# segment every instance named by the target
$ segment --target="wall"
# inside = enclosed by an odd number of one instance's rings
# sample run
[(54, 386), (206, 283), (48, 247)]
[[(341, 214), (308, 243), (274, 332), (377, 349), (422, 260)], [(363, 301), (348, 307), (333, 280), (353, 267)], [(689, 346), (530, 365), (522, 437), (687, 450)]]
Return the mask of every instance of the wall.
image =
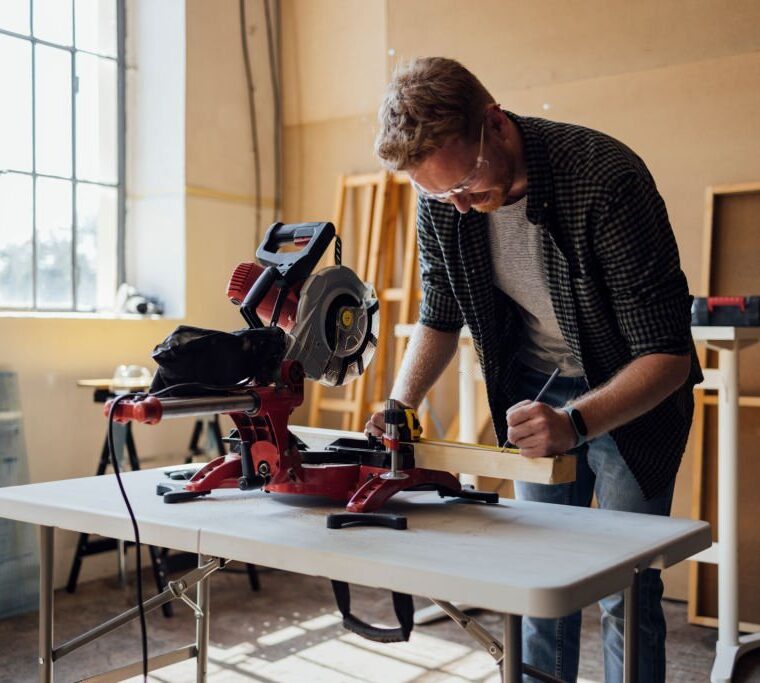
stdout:
[[(170, 188), (180, 199), (180, 211), (163, 224), (156, 220), (153, 230), (174, 230), (182, 239), (180, 270), (170, 273), (180, 281), (185, 271), (183, 317), (160, 320), (126, 320), (0, 317), (0, 363), (19, 373), (31, 481), (39, 482), (94, 474), (105, 431), (102, 406), (93, 404), (90, 390), (75, 388), (77, 378), (110, 377), (117, 363), (135, 363), (151, 367), (150, 350), (178, 324), (184, 323), (220, 329), (234, 329), (242, 326), (238, 311), (226, 300), (225, 288), (231, 270), (239, 261), (251, 258), (257, 242), (254, 226), (252, 150), (237, 3), (233, 0), (214, 2), (174, 0), (171, 4), (177, 24), (164, 27), (181, 39), (168, 41), (184, 53), (179, 63), (184, 95), (172, 125), (184, 132), (181, 143), (182, 172), (186, 184)], [(254, 76), (260, 87), (257, 97), (261, 141), (269, 159), (262, 161), (265, 205), (272, 207), (271, 148), (266, 147), (272, 131), (272, 101), (268, 81), (261, 3), (248, 0), (248, 31), (256, 36), (252, 63), (256, 64)], [(193, 423), (178, 419), (156, 427), (135, 427), (138, 452), (150, 462), (176, 460), (184, 456)], [(56, 584), (64, 584), (74, 550), (75, 534), (57, 533)], [(84, 561), (82, 581), (115, 572), (116, 560), (111, 553)], [(131, 0), (127, 12), (167, 11), (166, 4)], [(128, 199), (131, 205), (151, 198), (149, 193), (138, 194), (133, 186)], [(264, 210), (263, 223), (269, 225), (272, 208)], [(131, 70), (137, 68), (137, 54), (129, 57)], [(137, 125), (141, 118), (132, 112), (131, 125)], [(158, 36), (150, 42), (154, 50), (160, 45)], [(130, 149), (130, 154), (139, 154), (140, 146)], [(184, 226), (174, 223), (184, 214)], [(147, 103), (131, 100), (137, 108)]]
[[(577, 123), (605, 131), (627, 143), (646, 160), (666, 201), (682, 257), (683, 267), (695, 294), (700, 280), (704, 190), (707, 185), (760, 179), (760, 32), (760, 4), (748, 0), (735, 2), (691, 1), (602, 2), (546, 0), (531, 3), (497, 0), (378, 0), (356, 3), (333, 0), (285, 0), (282, 19), (298, 46), (284, 63), (286, 112), (286, 218), (331, 215), (333, 190), (337, 173), (377, 169), (371, 154), (376, 108), (382, 93), (376, 74), (389, 75), (393, 62), (413, 56), (442, 55), (457, 58), (475, 72), (503, 106), (518, 113)], [(674, 514), (688, 516), (691, 476), (688, 454), (678, 480)], [(686, 565), (668, 572), (668, 595), (686, 598)], [(335, 92), (337, 82), (343, 84), (344, 92)]]

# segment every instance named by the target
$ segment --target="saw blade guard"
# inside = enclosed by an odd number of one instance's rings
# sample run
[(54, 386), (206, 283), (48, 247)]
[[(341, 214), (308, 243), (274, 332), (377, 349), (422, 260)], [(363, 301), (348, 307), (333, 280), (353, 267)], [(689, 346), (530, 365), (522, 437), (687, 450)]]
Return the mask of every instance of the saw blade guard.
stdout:
[(345, 266), (337, 265), (328, 267), (309, 277), (305, 282), (300, 292), (296, 317), (297, 322), (289, 335), (290, 345), (286, 357), (301, 363), (308, 378), (327, 386), (342, 386), (356, 379), (366, 370), (376, 351), (379, 333), (379, 306), (377, 296), (372, 285), (361, 281), (354, 271)]

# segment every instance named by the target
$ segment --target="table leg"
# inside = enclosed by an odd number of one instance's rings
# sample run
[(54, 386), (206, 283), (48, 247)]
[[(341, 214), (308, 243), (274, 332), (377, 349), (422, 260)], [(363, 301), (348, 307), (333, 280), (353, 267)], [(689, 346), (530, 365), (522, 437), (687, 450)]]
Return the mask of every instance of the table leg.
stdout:
[(504, 657), (502, 661), (502, 683), (520, 683), (522, 680), (522, 619), (520, 615), (504, 614), (503, 621), (503, 637)]
[(53, 661), (52, 657), (53, 645), (53, 635), (54, 569), (54, 527), (40, 526), (40, 568), (39, 613), (39, 631), (38, 670), (40, 683), (53, 683)]
[(731, 348), (719, 350), (719, 369), (721, 384), (719, 393), (718, 426), (718, 516), (718, 536), (719, 572), (718, 601), (719, 625), (718, 646), (736, 647), (738, 643), (738, 554), (737, 550), (738, 498), (738, 446), (737, 442), (738, 424), (738, 376), (737, 349)]
[(739, 613), (738, 609), (739, 601), (738, 589), (739, 579), (738, 550), (738, 492), (739, 466), (738, 443), (738, 380), (739, 376), (738, 361), (739, 343), (735, 341), (732, 345), (719, 349), (719, 364), (720, 386), (718, 393), (718, 565), (718, 639), (716, 645), (716, 655), (711, 673), (712, 683), (728, 683), (731, 679), (735, 664), (741, 655), (760, 646), (760, 638), (757, 634), (740, 637), (738, 631)]
[(640, 631), (639, 614), (640, 571), (635, 569), (630, 587), (625, 590), (625, 614), (624, 637), (624, 683), (639, 683), (639, 635)]
[[(197, 683), (205, 683), (207, 679), (208, 653), (210, 620), (210, 576), (207, 576), (197, 584), (197, 604), (200, 609), (201, 613), (196, 616), (196, 642), (198, 651), (197, 654)], [(212, 559), (199, 554), (198, 559), (198, 565), (201, 566)]]

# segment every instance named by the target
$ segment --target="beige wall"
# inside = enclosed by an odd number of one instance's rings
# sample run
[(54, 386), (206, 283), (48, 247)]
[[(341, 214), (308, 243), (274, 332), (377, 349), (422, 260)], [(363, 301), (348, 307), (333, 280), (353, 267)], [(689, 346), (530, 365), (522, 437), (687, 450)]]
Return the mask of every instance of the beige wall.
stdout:
[[(289, 102), (308, 101), (308, 112), (292, 103), (286, 129), (286, 218), (293, 219), (331, 216), (334, 183), (338, 173), (376, 169), (370, 147), (375, 128), (375, 111), (383, 89), (376, 83), (379, 69), (388, 74), (394, 61), (421, 55), (442, 55), (460, 59), (481, 78), (501, 104), (514, 112), (588, 125), (618, 137), (639, 153), (648, 164), (666, 201), (692, 291), (699, 293), (705, 185), (760, 179), (760, 13), (760, 4), (752, 2), (677, 1), (611, 2), (544, 0), (531, 3), (499, 0), (378, 0), (356, 3), (333, 0), (284, 0), (284, 23), (297, 37), (309, 32), (299, 54), (284, 62), (285, 98)], [(691, 469), (688, 454), (679, 476), (674, 514), (688, 515)], [(685, 598), (686, 565), (668, 573), (668, 594)], [(334, 95), (336, 77), (345, 85), (345, 92)]]

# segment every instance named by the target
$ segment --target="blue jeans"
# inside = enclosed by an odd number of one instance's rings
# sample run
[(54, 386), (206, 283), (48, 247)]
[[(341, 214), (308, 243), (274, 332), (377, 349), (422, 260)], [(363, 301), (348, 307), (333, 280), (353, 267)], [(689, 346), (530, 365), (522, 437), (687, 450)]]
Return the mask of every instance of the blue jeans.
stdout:
[[(588, 507), (595, 492), (599, 508), (669, 516), (674, 485), (655, 499), (645, 500), (636, 481), (623, 459), (613, 439), (606, 434), (589, 441), (587, 454), (578, 457), (576, 482), (567, 484), (549, 485), (515, 482), (517, 499)], [(576, 682), (578, 671), (581, 623), (581, 612), (558, 619), (523, 618), (523, 655), (526, 663), (568, 682)], [(658, 683), (665, 680), (665, 647), (666, 625), (661, 603), (663, 587), (659, 571), (649, 569), (642, 573), (640, 587), (639, 673), (641, 682)], [(602, 634), (603, 638), (605, 683), (617, 683), (623, 679), (624, 599), (622, 591), (600, 600)], [(558, 377), (541, 401), (558, 407), (588, 390), (585, 378)], [(524, 367), (520, 387), (520, 399), (534, 399), (549, 376)], [(534, 683), (534, 677), (524, 676), (524, 682)]]

